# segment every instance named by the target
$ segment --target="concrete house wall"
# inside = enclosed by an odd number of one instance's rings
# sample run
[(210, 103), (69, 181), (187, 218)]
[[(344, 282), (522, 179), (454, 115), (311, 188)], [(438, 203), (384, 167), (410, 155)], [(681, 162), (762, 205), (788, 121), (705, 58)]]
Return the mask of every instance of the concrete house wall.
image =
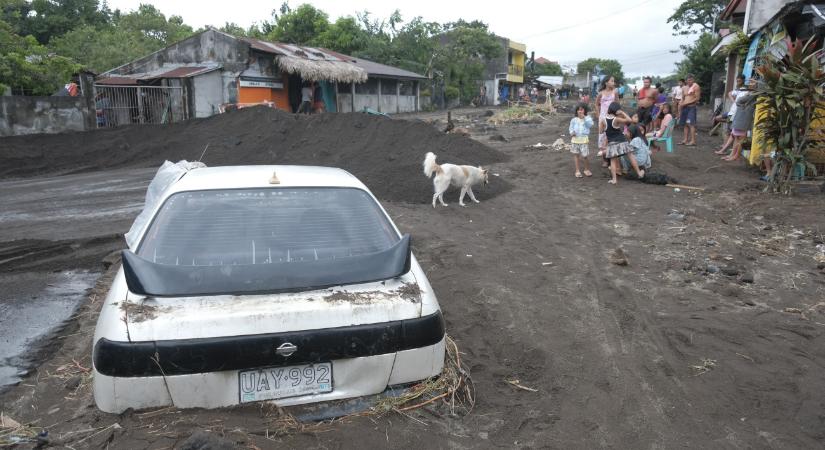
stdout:
[(58, 133), (68, 131), (80, 131), (95, 128), (95, 112), (89, 101), (83, 97), (53, 96), (0, 96), (0, 136), (7, 136), (42, 133)]
[(214, 30), (207, 30), (156, 52), (111, 70), (106, 75), (114, 76), (142, 72), (149, 72), (160, 69), (165, 64), (185, 64), (215, 62), (223, 64), (223, 70), (239, 72), (245, 69), (249, 56), (249, 47), (236, 38)]
[(362, 111), (366, 108), (390, 114), (416, 111), (422, 106), (417, 104), (416, 90), (420, 89), (419, 82), (413, 82), (412, 95), (401, 95), (399, 84), (400, 80), (388, 78), (370, 78), (367, 82), (359, 85), (345, 84), (339, 84), (337, 91), (337, 107), (339, 112), (355, 112)]

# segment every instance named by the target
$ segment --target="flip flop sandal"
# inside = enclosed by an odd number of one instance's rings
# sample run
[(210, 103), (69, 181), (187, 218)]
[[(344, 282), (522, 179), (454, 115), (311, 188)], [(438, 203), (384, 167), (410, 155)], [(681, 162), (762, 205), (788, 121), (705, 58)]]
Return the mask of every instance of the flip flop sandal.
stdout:
[(585, 170), (584, 173), (585, 176), (590, 177), (592, 176), (592, 172), (588, 170)]
[(617, 182), (611, 179), (612, 180), (608, 180), (609, 185), (610, 184), (614, 184), (613, 185), (617, 184)]
[(583, 178), (582, 173), (577, 171), (576, 173), (575, 171), (575, 177), (578, 178)]

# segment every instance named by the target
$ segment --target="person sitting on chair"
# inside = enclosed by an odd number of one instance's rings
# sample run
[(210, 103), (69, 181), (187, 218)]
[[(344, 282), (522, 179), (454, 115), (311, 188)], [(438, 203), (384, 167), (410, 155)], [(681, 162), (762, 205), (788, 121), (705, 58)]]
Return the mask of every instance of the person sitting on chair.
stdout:
[[(658, 118), (660, 125), (658, 129), (654, 132), (647, 133), (646, 137), (649, 139), (652, 138), (662, 138), (670, 123), (674, 120), (673, 115), (671, 111), (671, 105), (668, 103), (664, 103), (661, 107)], [(659, 150), (657, 146), (655, 140), (649, 146), (655, 151)]]

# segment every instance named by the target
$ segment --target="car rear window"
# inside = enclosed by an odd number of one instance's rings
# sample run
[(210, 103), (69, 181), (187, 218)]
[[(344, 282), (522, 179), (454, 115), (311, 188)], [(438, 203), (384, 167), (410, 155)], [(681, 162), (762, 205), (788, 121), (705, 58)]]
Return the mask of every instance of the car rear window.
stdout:
[(374, 199), (363, 190), (352, 188), (264, 188), (258, 189), (219, 190), (180, 192), (169, 197), (156, 215), (137, 252), (142, 258), (157, 264), (193, 266), (240, 265), (317, 261), (376, 253), (386, 250), (399, 241), (399, 237)]

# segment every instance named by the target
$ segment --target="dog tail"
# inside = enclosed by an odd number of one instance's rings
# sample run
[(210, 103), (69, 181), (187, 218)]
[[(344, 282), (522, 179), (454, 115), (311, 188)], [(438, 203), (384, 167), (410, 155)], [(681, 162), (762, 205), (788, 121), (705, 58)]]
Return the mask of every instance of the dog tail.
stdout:
[(437, 174), (442, 172), (441, 166), (436, 163), (436, 156), (433, 152), (428, 152), (425, 157), (424, 164), (423, 162), (424, 173), (429, 179), (435, 171), (436, 175)]

